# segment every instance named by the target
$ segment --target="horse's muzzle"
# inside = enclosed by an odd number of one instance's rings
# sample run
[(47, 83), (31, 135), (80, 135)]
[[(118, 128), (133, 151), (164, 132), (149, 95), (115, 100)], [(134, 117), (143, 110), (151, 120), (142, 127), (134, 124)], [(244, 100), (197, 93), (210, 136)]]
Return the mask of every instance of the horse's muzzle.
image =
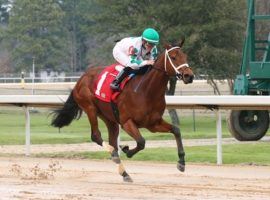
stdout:
[(192, 75), (188, 74), (184, 74), (183, 77), (183, 82), (186, 84), (192, 83), (194, 78), (194, 77), (193, 73)]

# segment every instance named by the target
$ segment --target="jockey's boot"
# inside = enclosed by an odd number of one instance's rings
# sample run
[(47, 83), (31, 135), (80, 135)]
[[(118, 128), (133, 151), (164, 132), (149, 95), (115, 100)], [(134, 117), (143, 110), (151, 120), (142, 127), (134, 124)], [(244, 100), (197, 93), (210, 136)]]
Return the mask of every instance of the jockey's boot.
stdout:
[(120, 91), (120, 84), (122, 81), (123, 80), (124, 80), (129, 73), (128, 74), (128, 70), (123, 69), (123, 70), (119, 72), (119, 73), (110, 85), (110, 88), (115, 91)]

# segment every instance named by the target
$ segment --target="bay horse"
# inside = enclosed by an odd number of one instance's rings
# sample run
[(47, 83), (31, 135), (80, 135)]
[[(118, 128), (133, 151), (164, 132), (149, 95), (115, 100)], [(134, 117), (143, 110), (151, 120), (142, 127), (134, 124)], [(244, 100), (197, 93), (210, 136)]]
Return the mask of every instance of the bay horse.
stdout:
[[(170, 76), (177, 76), (177, 78), (182, 79), (185, 84), (192, 83), (194, 75), (191, 69), (187, 63), (187, 55), (181, 50), (184, 40), (182, 40), (177, 46), (165, 45), (165, 49), (158, 57), (153, 66), (143, 75), (137, 75), (128, 82), (121, 93), (116, 99), (115, 103), (118, 109), (119, 116), (117, 120), (110, 103), (102, 101), (95, 97), (94, 90), (94, 83), (98, 75), (104, 68), (102, 67), (90, 67), (80, 78), (71, 92), (67, 100), (61, 109), (54, 111), (54, 115), (51, 125), (57, 127), (62, 127), (70, 124), (72, 120), (79, 118), (83, 111), (87, 114), (91, 127), (91, 139), (111, 154), (112, 159), (118, 166), (118, 170), (124, 181), (129, 182), (133, 181), (126, 171), (119, 157), (118, 150), (118, 144), (117, 140), (119, 133), (119, 124), (136, 142), (136, 147), (131, 149), (127, 146), (120, 146), (123, 152), (130, 158), (135, 154), (145, 148), (145, 140), (138, 128), (145, 128), (152, 132), (168, 132), (173, 134), (175, 138), (177, 146), (179, 160), (176, 167), (183, 172), (185, 169), (185, 154), (182, 142), (181, 134), (179, 128), (168, 123), (162, 118), (166, 106), (165, 95), (167, 85)], [(103, 120), (106, 125), (108, 130), (109, 144), (103, 141), (98, 125), (98, 117)]]

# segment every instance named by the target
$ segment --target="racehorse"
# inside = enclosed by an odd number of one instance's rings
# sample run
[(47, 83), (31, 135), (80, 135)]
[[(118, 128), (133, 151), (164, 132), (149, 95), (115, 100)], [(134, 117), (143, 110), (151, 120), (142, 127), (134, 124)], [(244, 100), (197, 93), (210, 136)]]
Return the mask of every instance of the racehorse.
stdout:
[[(165, 44), (165, 49), (157, 58), (155, 62), (144, 75), (137, 75), (129, 81), (123, 89), (120, 95), (116, 98), (115, 103), (119, 116), (115, 114), (110, 103), (102, 101), (95, 97), (94, 92), (94, 83), (98, 75), (104, 68), (100, 67), (90, 67), (79, 79), (64, 105), (61, 109), (55, 111), (54, 117), (52, 121), (52, 125), (60, 128), (71, 123), (73, 119), (79, 118), (83, 111), (87, 114), (91, 127), (91, 139), (111, 154), (112, 159), (118, 166), (118, 170), (124, 181), (129, 182), (133, 181), (126, 171), (119, 157), (118, 150), (118, 144), (117, 140), (119, 133), (119, 124), (136, 142), (136, 147), (131, 149), (127, 146), (120, 146), (123, 152), (130, 158), (135, 154), (145, 148), (145, 141), (138, 128), (145, 128), (152, 132), (168, 132), (173, 134), (175, 138), (177, 146), (179, 160), (176, 167), (183, 172), (185, 169), (185, 154), (182, 142), (181, 134), (179, 128), (168, 123), (162, 118), (166, 106), (165, 95), (167, 85), (170, 76), (175, 76), (179, 79), (182, 79), (185, 84), (192, 83), (194, 76), (192, 70), (187, 63), (187, 55), (183, 52), (181, 48), (184, 42), (184, 39), (176, 46)], [(103, 141), (98, 125), (98, 117), (103, 120), (107, 127), (109, 136), (109, 144)]]

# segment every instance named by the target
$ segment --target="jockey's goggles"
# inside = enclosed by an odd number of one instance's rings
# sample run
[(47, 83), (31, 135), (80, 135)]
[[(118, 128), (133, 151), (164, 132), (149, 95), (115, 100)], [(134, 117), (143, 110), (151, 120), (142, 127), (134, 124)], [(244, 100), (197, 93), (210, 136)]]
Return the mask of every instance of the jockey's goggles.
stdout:
[(157, 44), (154, 43), (151, 43), (147, 41), (145, 41), (145, 45), (153, 47)]

